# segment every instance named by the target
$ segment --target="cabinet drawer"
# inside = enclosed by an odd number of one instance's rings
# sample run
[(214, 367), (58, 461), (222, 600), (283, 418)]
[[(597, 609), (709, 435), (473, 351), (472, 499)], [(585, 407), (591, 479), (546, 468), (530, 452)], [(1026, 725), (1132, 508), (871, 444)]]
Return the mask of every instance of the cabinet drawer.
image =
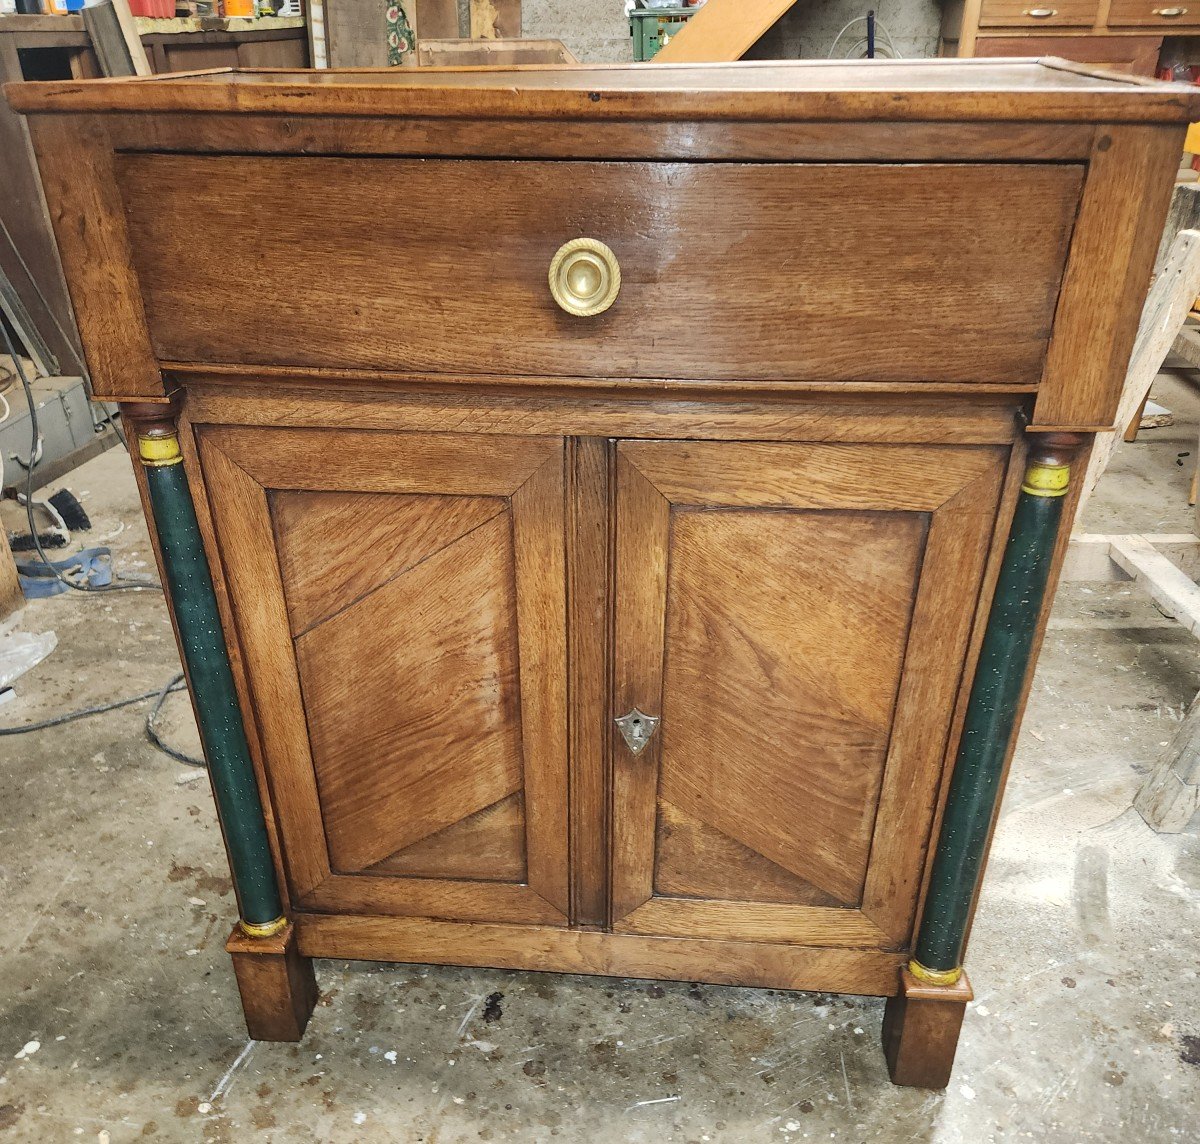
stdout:
[(989, 35), (977, 39), (973, 54), (978, 57), (1009, 57), (1064, 56), (1078, 63), (1099, 64), (1107, 70), (1149, 77), (1154, 77), (1163, 40), (1161, 35), (1128, 35), (1116, 36), (1104, 34), (1088, 35), (1077, 34), (1066, 38), (1059, 36), (1019, 36)]
[[(1081, 183), (1080, 166), (997, 164), (831, 165), (417, 160), (138, 154), (121, 157), (118, 172), (153, 345), (161, 360), (470, 374), (757, 380), (1033, 383), (1039, 381)], [(547, 282), (550, 263), (562, 245), (583, 235), (603, 241), (619, 260), (621, 287), (612, 308), (594, 317), (574, 317), (557, 307)]]
[(1112, 0), (1108, 19), (1108, 23), (1115, 26), (1140, 25), (1166, 28), (1177, 26), (1193, 27), (1200, 24), (1200, 3), (1173, 4), (1162, 0)]
[(980, 26), (993, 26), (1035, 27), (1040, 26), (1090, 26), (1094, 24), (1098, 11), (1098, 0), (983, 0), (980, 13)]

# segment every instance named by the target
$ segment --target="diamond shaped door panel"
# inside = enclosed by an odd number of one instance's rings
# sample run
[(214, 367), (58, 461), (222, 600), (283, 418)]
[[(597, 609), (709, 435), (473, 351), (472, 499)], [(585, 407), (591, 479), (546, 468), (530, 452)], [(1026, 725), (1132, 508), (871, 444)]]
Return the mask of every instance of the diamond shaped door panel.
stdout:
[[(243, 430), (210, 429), (201, 436), (217, 528), (228, 534), (231, 592), (246, 638), (246, 659), (252, 686), (271, 696), (263, 734), (268, 774), (280, 813), (289, 878), (303, 908), (564, 924), (566, 907), (565, 632), (561, 440), (259, 430), (251, 460), (237, 450)], [(348, 466), (339, 459), (345, 437), (370, 438), (380, 459), (378, 468)], [(254, 506), (252, 538), (224, 507), (238, 499)], [(270, 612), (270, 630), (252, 618)]]
[[(356, 598), (346, 589), (325, 601), (329, 616), (305, 630), (294, 640), (332, 868), (343, 873), (362, 870), (518, 792), (522, 779), (518, 698), (516, 616), (511, 525), (503, 502), (465, 497), (463, 511), (454, 511), (455, 498), (400, 497), (395, 516), (400, 525), (420, 512), (420, 528), (404, 553), (362, 546), (351, 527), (338, 535), (358, 563), (381, 559), (392, 577)], [(321, 517), (325, 496), (346, 500), (346, 494), (278, 493), (291, 512)], [(491, 508), (492, 516), (476, 527), (468, 523)], [(283, 561), (285, 597), (291, 597), (287, 563)], [(345, 665), (331, 674), (329, 664)], [(517, 857), (524, 864), (523, 842)]]
[[(857, 905), (861, 895), (925, 529), (925, 518), (918, 514), (858, 513), (832, 514), (810, 511), (681, 508), (674, 516), (669, 570), (660, 798), (844, 905)], [(787, 761), (780, 759), (779, 743), (788, 744)]]

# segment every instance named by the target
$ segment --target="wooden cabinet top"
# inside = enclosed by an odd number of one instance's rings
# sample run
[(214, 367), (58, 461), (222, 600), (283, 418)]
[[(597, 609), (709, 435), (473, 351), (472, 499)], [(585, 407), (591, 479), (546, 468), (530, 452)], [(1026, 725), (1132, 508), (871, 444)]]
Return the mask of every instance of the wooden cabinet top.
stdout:
[[(96, 395), (160, 401), (189, 379), (215, 374), (267, 388), (302, 378), (394, 388), (421, 385), (631, 393), (923, 395), (941, 392), (1019, 402), (1035, 427), (1093, 430), (1111, 425), (1188, 121), (1200, 119), (1200, 89), (1097, 73), (1059, 60), (936, 60), (702, 65), (316, 71), (220, 71), (136, 79), (22, 84), (6, 89), (13, 106), (26, 113)], [(582, 240), (605, 247), (617, 290), (602, 309), (584, 316), (556, 301), (550, 281), (557, 256)], [(254, 305), (220, 305), (232, 288)]]
[(266, 112), (309, 115), (412, 116), (459, 118), (536, 116), (573, 119), (974, 120), (1181, 123), (1200, 118), (1200, 89), (1092, 71), (1067, 61), (1049, 58), (1038, 60), (947, 60), (854, 62), (806, 61), (646, 67), (641, 65), (363, 70), (233, 70), (101, 81), (32, 83), (5, 89), (11, 103), (18, 111), (153, 112)]

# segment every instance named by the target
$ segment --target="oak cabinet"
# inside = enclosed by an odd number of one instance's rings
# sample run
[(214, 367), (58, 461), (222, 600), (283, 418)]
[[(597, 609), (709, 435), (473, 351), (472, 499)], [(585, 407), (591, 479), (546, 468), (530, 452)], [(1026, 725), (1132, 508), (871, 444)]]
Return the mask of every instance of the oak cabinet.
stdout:
[(1112, 422), (1188, 120), (1200, 118), (1200, 93), (1042, 61), (695, 66), (202, 74), (136, 83), (21, 84), (8, 93), (29, 124), (96, 395), (121, 403), (190, 681), (240, 906), (231, 952), (252, 1037), (298, 1040), (316, 1000), (312, 958), (337, 957), (611, 974), (887, 996), (882, 1039), (897, 1083), (944, 1087), (969, 991), (962, 960), (998, 799), (1091, 439)]

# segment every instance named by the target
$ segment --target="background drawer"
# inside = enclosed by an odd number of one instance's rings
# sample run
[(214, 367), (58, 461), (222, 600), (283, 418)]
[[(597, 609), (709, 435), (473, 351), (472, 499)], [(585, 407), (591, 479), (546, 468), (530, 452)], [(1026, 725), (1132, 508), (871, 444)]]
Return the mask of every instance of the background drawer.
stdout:
[(1089, 27), (1094, 24), (1098, 13), (1098, 0), (983, 0), (979, 21), (981, 26), (1002, 26), (1025, 27), (1052, 26), (1080, 26)]
[(977, 57), (999, 57), (1064, 56), (1076, 62), (1099, 64), (1110, 70), (1149, 77), (1155, 76), (1163, 40), (1163, 36), (1074, 35), (1066, 38), (1059, 36), (1016, 36), (988, 35), (977, 38), (973, 54)]
[(1193, 2), (1173, 3), (1167, 0), (1112, 0), (1108, 20), (1108, 25), (1142, 25), (1167, 28), (1175, 26), (1195, 27), (1200, 24), (1200, 3)]
[[(126, 155), (117, 166), (153, 344), (162, 360), (509, 375), (1029, 383), (1039, 381), (1081, 182), (1080, 166), (999, 164), (909, 165), (671, 164)], [(546, 282), (549, 264), (560, 244), (584, 234), (605, 241), (621, 260), (622, 288), (611, 310), (592, 318), (571, 317), (556, 307)]]

